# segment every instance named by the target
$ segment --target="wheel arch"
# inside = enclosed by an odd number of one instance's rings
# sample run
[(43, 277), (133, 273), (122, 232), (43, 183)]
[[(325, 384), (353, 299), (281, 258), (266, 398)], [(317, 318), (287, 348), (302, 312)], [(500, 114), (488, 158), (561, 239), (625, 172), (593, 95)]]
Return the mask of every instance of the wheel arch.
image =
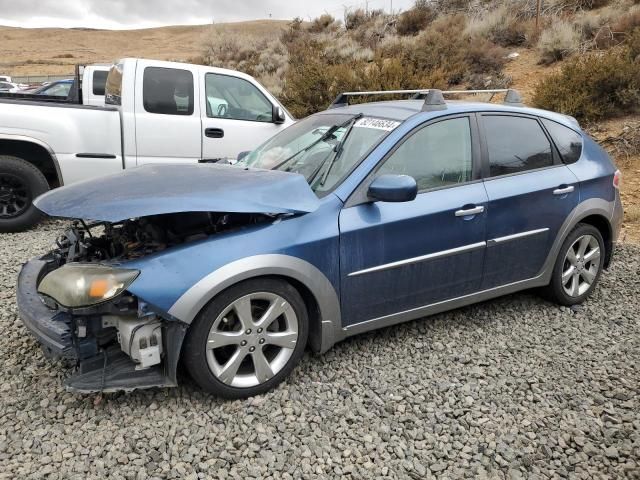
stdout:
[(605, 200), (601, 198), (589, 198), (578, 204), (564, 222), (557, 236), (538, 277), (541, 285), (545, 285), (550, 281), (554, 265), (562, 244), (570, 233), (578, 223), (588, 223), (596, 227), (602, 232), (601, 227), (605, 231), (608, 236), (608, 245), (604, 234), (606, 252), (605, 253), (605, 268), (607, 267), (611, 259), (613, 247), (613, 236), (611, 222), (610, 220), (613, 214), (615, 206), (615, 202)]
[(44, 142), (30, 137), (13, 135), (6, 135), (0, 134), (0, 155), (7, 155), (17, 157), (33, 165), (40, 170), (45, 177), (48, 183), (50, 188), (55, 188), (63, 185), (63, 179), (57, 158), (51, 147)]
[(587, 224), (596, 228), (602, 235), (605, 245), (605, 249), (604, 268), (608, 268), (611, 260), (613, 247), (613, 242), (612, 238), (613, 236), (611, 223), (609, 221), (603, 214), (590, 214), (580, 219), (577, 223)]
[(331, 346), (342, 338), (340, 307), (337, 293), (330, 281), (319, 269), (308, 262), (297, 257), (280, 254), (269, 254), (243, 258), (219, 268), (202, 279), (185, 292), (173, 305), (167, 313), (187, 324), (191, 324), (199, 312), (216, 296), (230, 287), (246, 280), (266, 277), (279, 278), (292, 284), (302, 296), (309, 314), (309, 344), (314, 351), (322, 353), (328, 350)]

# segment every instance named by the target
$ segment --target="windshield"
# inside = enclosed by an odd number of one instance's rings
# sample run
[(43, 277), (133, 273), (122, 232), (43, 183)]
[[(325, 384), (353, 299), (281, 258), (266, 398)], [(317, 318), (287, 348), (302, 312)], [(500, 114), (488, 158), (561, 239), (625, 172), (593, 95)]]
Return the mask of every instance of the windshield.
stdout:
[(392, 130), (398, 126), (400, 122), (348, 114), (322, 114), (312, 116), (298, 122), (274, 137), (243, 159), (242, 163), (250, 167), (290, 171), (302, 174), (315, 192), (319, 194), (333, 189), (358, 163), (367, 152)]

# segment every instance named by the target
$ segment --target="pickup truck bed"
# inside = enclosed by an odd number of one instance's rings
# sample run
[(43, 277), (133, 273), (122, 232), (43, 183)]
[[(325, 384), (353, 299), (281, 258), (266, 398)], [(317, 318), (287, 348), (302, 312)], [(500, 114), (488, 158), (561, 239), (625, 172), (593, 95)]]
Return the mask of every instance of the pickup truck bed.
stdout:
[[(9, 116), (15, 135), (8, 133), (0, 135), (0, 144), (5, 140), (25, 138), (38, 139), (40, 145), (48, 151), (52, 158), (56, 173), (60, 174), (56, 181), (57, 186), (98, 176), (120, 172), (123, 168), (121, 149), (121, 138), (120, 119), (118, 109), (114, 107), (89, 106), (69, 103), (58, 103), (0, 98), (0, 122)], [(38, 123), (34, 125), (33, 118), (36, 113), (38, 117)], [(60, 166), (64, 164), (64, 176)], [(87, 157), (92, 162), (86, 162)]]

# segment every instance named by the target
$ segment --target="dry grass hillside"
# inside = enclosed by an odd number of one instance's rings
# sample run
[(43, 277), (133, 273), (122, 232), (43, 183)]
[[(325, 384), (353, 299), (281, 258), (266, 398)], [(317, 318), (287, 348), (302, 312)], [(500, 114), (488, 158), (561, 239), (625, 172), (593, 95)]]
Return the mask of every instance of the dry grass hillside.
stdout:
[(201, 54), (205, 39), (213, 35), (237, 35), (261, 37), (276, 36), (286, 27), (287, 23), (282, 21), (264, 20), (227, 24), (192, 26), (176, 26), (150, 29), (117, 31), (109, 30), (43, 28), (31, 29), (0, 27), (0, 73), (15, 75), (28, 75), (67, 74), (73, 71), (73, 66), (77, 63), (109, 63), (121, 57), (132, 56), (166, 60), (184, 61)]

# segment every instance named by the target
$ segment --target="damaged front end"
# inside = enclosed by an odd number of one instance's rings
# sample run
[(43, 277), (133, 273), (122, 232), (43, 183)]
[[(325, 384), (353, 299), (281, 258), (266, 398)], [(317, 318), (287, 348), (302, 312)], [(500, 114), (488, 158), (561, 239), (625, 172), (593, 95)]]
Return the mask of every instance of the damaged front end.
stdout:
[(274, 216), (265, 214), (188, 212), (158, 215), (114, 223), (102, 222), (88, 224), (78, 221), (57, 240), (55, 248), (47, 254), (24, 265), (19, 275), (17, 291), (18, 308), (23, 322), (40, 342), (47, 356), (65, 359), (75, 364), (77, 372), (66, 380), (65, 385), (69, 390), (81, 392), (105, 392), (177, 385), (177, 367), (182, 343), (188, 326), (130, 293), (127, 289), (135, 280), (140, 271), (127, 268), (127, 260), (137, 259), (172, 247), (205, 239), (212, 235), (272, 220)]

